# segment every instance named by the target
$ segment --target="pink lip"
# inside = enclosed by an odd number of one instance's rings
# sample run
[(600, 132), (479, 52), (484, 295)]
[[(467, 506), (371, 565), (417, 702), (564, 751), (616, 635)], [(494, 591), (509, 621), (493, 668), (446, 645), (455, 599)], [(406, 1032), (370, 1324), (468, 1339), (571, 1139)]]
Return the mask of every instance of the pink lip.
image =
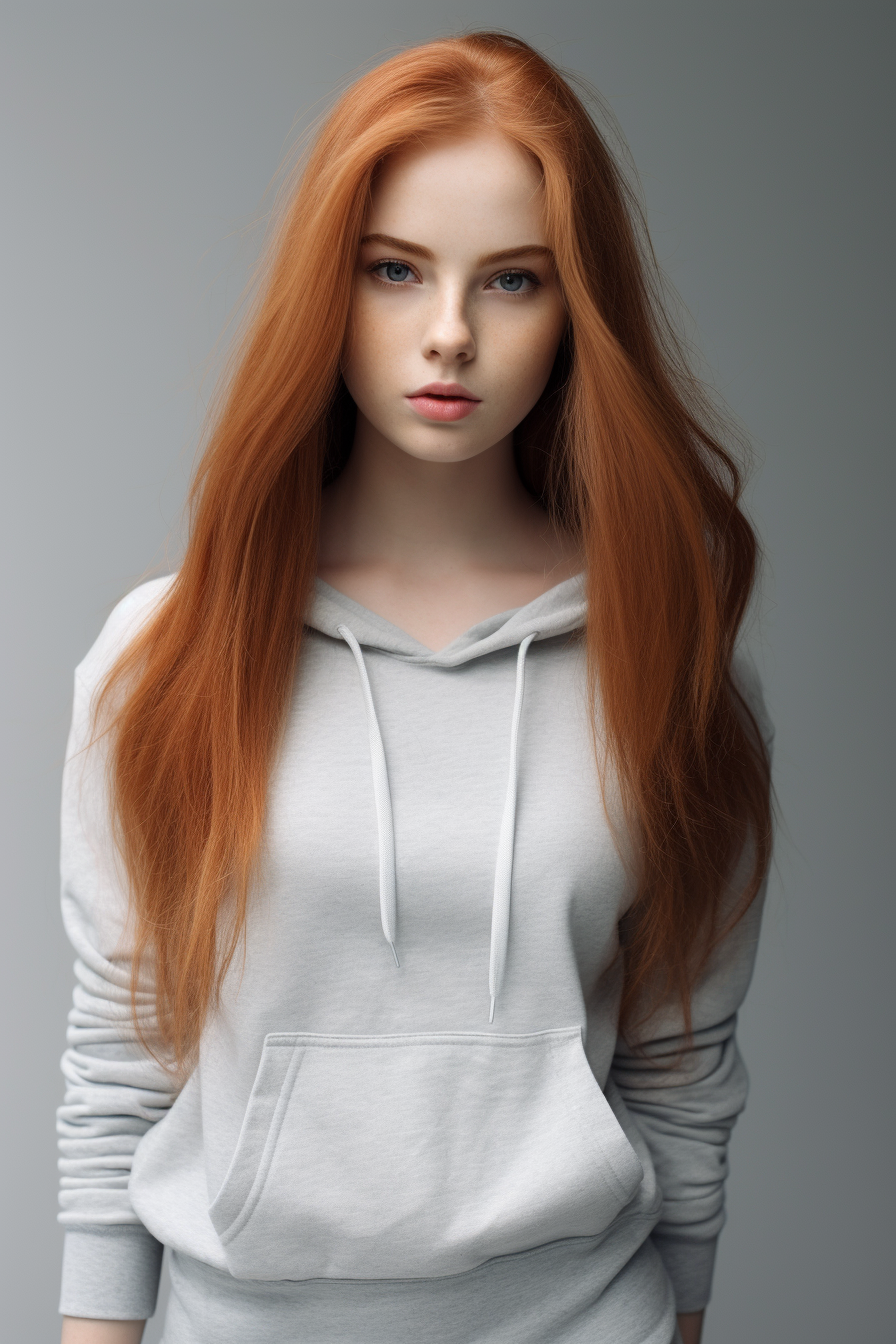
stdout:
[(471, 413), (480, 402), (460, 384), (435, 382), (422, 387), (407, 397), (413, 408), (427, 419), (444, 422), (461, 420)]

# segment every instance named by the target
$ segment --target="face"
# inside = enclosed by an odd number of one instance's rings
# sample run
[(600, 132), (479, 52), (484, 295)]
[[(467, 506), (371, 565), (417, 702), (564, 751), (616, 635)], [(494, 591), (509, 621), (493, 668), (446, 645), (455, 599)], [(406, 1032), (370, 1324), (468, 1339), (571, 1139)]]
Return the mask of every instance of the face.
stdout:
[(361, 245), (342, 374), (358, 409), (358, 432), (383, 438), (415, 458), (449, 462), (471, 458), (504, 441), (538, 400), (549, 376), (566, 322), (566, 313), (542, 221), (543, 195), (539, 170), (523, 151), (501, 135), (489, 133), (417, 147), (392, 156), (378, 177)]

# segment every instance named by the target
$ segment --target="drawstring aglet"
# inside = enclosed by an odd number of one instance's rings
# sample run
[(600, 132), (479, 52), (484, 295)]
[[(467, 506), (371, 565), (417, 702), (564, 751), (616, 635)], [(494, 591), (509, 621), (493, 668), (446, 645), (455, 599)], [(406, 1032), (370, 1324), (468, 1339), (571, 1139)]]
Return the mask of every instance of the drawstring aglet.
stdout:
[(491, 996), (490, 1004), (489, 1023), (493, 1022), (496, 1003), (496, 996)]
[(400, 967), (400, 963), (396, 948), (394, 944), (390, 942), (390, 947), (392, 951), (396, 966), (396, 967)]

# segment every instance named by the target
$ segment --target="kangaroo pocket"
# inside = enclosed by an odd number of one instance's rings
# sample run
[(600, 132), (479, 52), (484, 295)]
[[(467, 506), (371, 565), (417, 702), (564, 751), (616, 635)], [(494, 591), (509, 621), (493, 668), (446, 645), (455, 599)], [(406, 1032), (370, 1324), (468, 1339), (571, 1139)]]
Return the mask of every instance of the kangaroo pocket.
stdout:
[(578, 1027), (520, 1035), (482, 1033), (345, 1036), (306, 1034), (268, 1034), (233, 1161), (209, 1213), (234, 1276), (251, 1279), (355, 1278), (360, 1279), (433, 1277), (465, 1272), (495, 1256), (520, 1251), (562, 1238), (601, 1234), (633, 1196), (642, 1178), (642, 1167), (587, 1064)]

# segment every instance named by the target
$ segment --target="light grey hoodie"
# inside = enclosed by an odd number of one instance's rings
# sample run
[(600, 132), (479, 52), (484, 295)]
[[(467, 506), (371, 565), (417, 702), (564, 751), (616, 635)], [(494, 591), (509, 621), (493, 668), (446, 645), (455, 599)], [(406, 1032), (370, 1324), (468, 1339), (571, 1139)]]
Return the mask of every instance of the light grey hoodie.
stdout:
[[(582, 577), (563, 582), (525, 607), (489, 618), (435, 653), (383, 619), (318, 581), (283, 743), (271, 782), (265, 856), (250, 908), (245, 957), (236, 956), (219, 1008), (203, 1032), (198, 1064), (183, 1087), (135, 1046), (129, 1019), (126, 901), (108, 825), (101, 745), (88, 749), (90, 698), (105, 668), (166, 591), (170, 578), (143, 585), (118, 605), (76, 675), (75, 711), (63, 794), (62, 903), (78, 976), (63, 1067), (68, 1088), (59, 1115), (62, 1220), (67, 1229), (61, 1310), (71, 1315), (133, 1319), (153, 1313), (162, 1244), (170, 1246), (173, 1289), (164, 1344), (430, 1344), (670, 1344), (676, 1313), (706, 1304), (722, 1213), (728, 1134), (746, 1099), (746, 1077), (734, 1040), (735, 1014), (751, 978), (761, 901), (720, 948), (694, 995), (694, 1044), (682, 1054), (679, 1012), (670, 1008), (642, 1034), (650, 1060), (616, 1039), (621, 974), (616, 925), (634, 895), (601, 801), (589, 730), (582, 647)], [(755, 672), (741, 657), (736, 673), (768, 734)]]

